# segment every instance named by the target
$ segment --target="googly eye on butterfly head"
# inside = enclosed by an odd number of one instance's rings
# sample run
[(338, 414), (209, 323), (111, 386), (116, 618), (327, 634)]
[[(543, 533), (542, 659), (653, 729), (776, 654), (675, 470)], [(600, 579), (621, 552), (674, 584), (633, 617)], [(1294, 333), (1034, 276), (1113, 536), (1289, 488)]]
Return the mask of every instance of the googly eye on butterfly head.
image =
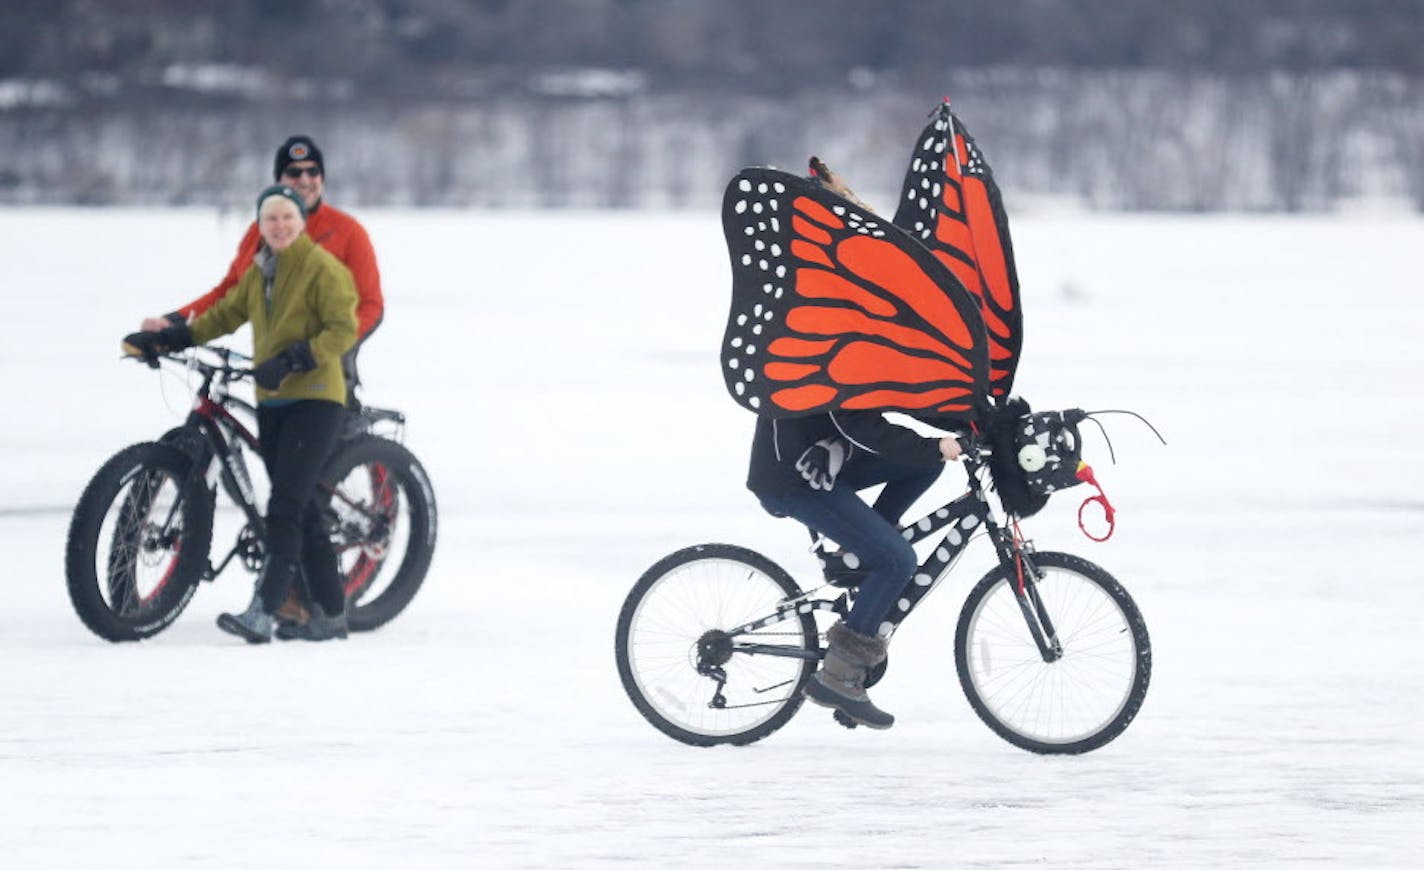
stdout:
[(1031, 473), (1042, 470), (1047, 462), (1047, 455), (1044, 449), (1037, 444), (1031, 443), (1022, 447), (1018, 452), (1017, 459), (1019, 466), (1025, 471)]

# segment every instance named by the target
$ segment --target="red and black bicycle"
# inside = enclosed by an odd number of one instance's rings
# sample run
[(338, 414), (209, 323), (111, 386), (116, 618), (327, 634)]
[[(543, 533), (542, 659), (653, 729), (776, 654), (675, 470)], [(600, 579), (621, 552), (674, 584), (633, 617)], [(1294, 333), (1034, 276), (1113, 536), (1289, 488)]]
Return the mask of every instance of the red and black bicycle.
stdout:
[[(257, 437), (234, 412), (255, 419), (254, 405), (231, 392), (232, 385), (250, 377), (250, 358), (226, 348), (200, 347), (158, 357), (161, 364), (183, 367), (199, 377), (194, 405), (185, 423), (155, 441), (129, 445), (103, 464), (85, 489), (72, 516), (66, 551), (66, 578), (70, 600), (83, 623), (97, 635), (111, 641), (141, 640), (159, 633), (178, 617), (202, 581), (213, 581), (234, 559), (255, 574), (264, 562), (264, 525), (246, 455), (257, 450)], [(421, 463), (403, 445), (405, 417), (401, 412), (367, 407), (351, 414), (318, 485), (325, 521), (345, 579), (349, 627), (355, 631), (372, 630), (390, 621), (410, 603), (425, 578), (435, 548), (437, 516), (433, 487)], [(244, 523), (230, 549), (215, 565), (210, 559), (219, 486), (242, 513)]]

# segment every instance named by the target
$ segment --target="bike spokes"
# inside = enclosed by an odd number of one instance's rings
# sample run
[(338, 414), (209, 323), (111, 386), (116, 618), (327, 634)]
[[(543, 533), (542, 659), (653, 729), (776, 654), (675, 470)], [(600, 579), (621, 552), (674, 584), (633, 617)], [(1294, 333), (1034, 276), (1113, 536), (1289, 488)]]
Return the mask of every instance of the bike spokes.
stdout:
[(116, 614), (126, 617), (139, 616), (156, 605), (172, 578), (179, 561), (183, 528), (181, 510), (180, 481), (161, 471), (146, 470), (134, 475), (114, 503), (117, 507), (111, 519), (106, 517), (100, 539), (109, 543), (105, 584), (109, 607)]
[(739, 742), (777, 727), (789, 704), (799, 704), (799, 687), (819, 656), (810, 617), (785, 608), (779, 619), (773, 618), (789, 591), (764, 572), (730, 559), (703, 559), (686, 562), (651, 581), (621, 618), (625, 685), (646, 704), (658, 727), (689, 743)]
[(403, 495), (396, 479), (384, 464), (373, 462), (355, 468), (333, 487), (330, 505), (333, 540), (348, 600), (356, 601), (369, 594), (375, 593), (381, 570), (393, 553), (398, 554), (393, 564), (399, 564), (399, 555), (408, 544), (408, 532), (402, 520)]
[(1132, 719), (1145, 694), (1150, 664), (1150, 650), (1144, 624), (1132, 601), (1114, 580), (1089, 563), (1056, 554), (1039, 559), (1040, 577), (1026, 577), (1025, 589), (1019, 594), (1014, 576), (1002, 577), (997, 583), (982, 581), (967, 600), (956, 643), (961, 682), (977, 711), (1002, 737), (1037, 752), (1079, 752), (1093, 749), (1116, 737)]

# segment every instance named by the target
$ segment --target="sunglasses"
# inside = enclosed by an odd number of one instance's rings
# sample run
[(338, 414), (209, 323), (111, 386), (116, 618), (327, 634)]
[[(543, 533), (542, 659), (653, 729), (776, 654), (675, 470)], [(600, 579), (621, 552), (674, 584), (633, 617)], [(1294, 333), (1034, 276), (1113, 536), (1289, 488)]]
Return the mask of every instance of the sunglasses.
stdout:
[(316, 178), (322, 176), (322, 171), (320, 167), (289, 167), (283, 170), (283, 177), (296, 179), (305, 174), (309, 177)]

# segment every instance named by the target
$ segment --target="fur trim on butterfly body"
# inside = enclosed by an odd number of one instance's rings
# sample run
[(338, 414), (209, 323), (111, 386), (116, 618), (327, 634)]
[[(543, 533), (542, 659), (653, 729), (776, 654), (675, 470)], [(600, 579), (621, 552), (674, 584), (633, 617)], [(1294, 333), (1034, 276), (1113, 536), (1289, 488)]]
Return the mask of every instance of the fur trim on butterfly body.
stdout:
[(1016, 437), (1022, 420), (1031, 413), (1029, 403), (1022, 398), (1014, 397), (997, 407), (990, 419), (986, 434), (992, 451), (988, 464), (995, 489), (1006, 512), (1022, 518), (1032, 516), (1047, 504), (1049, 497), (1048, 493), (1037, 493), (1030, 489), (1026, 475), (1018, 463)]

